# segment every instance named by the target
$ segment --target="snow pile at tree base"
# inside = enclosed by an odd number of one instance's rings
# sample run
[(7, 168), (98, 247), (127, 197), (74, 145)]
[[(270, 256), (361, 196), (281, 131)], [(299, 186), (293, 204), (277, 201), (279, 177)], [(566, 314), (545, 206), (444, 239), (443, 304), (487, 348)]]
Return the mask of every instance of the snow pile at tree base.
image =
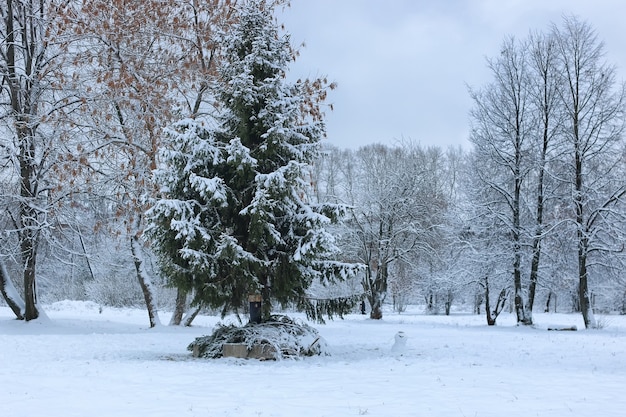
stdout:
[(271, 352), (273, 359), (294, 358), (304, 356), (327, 355), (327, 345), (325, 341), (314, 328), (304, 323), (298, 322), (286, 316), (280, 315), (274, 315), (267, 321), (259, 324), (249, 323), (245, 326), (227, 325), (218, 324), (211, 335), (199, 337), (186, 348), (193, 353), (194, 357), (213, 358), (219, 358), (224, 356), (224, 344), (244, 344), (249, 352), (260, 348), (264, 352)]

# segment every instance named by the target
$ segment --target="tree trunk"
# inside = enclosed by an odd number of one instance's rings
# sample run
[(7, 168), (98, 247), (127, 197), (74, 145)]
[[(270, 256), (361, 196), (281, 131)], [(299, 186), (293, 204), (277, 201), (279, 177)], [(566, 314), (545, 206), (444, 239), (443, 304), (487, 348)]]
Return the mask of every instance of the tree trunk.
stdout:
[(34, 320), (39, 317), (39, 313), (37, 305), (35, 270), (36, 260), (36, 252), (34, 248), (30, 248), (25, 260), (24, 277), (25, 310), (24, 317), (26, 321)]
[[(21, 255), (23, 266), (24, 302), (25, 302), (24, 317), (26, 321), (34, 320), (39, 317), (39, 313), (37, 305), (36, 278), (36, 263), (37, 251), (36, 232), (37, 224), (35, 210), (29, 206), (28, 201), (21, 203), (20, 213), (21, 229), (19, 234)], [(26, 201), (31, 199), (24, 198)]]
[(482, 305), (483, 297), (478, 290), (474, 295), (474, 314), (479, 315), (481, 314), (480, 310)]
[(490, 303), (490, 292), (487, 278), (485, 278), (484, 293), (485, 300), (485, 304), (486, 318), (488, 326), (492, 326), (496, 324), (496, 317), (493, 317), (492, 315)]
[[(578, 247), (579, 285), (578, 291), (580, 307), (586, 328), (595, 328), (596, 324), (591, 305), (588, 286), (587, 258), (589, 243), (585, 226), (585, 217), (583, 191), (583, 159), (580, 147), (577, 140), (575, 150), (575, 184), (574, 203), (576, 215)], [(578, 138), (578, 121), (576, 118), (575, 125), (576, 138)]]
[(382, 264), (376, 271), (376, 276), (371, 286), (371, 292), (370, 301), (371, 307), (370, 318), (378, 320), (382, 319), (383, 315), (382, 306), (386, 295), (387, 289), (388, 268), (387, 264)]
[[(538, 273), (540, 264), (542, 235), (543, 231), (543, 219), (544, 203), (543, 190), (545, 157), (547, 150), (547, 132), (544, 132), (544, 143), (541, 160), (541, 165), (538, 178), (537, 195), (536, 220), (536, 230), (533, 238), (531, 268), (529, 278), (529, 285), (528, 296), (524, 308), (525, 312), (523, 324), (532, 326), (533, 322), (532, 313), (538, 279)], [(548, 305), (549, 307), (550, 298), (548, 298)]]
[(202, 307), (201, 306), (197, 306), (191, 313), (189, 313), (184, 317), (183, 322), (183, 326), (188, 327), (190, 327), (192, 323), (195, 318), (199, 313), (200, 312)]
[(526, 323), (527, 319), (525, 315), (524, 302), (521, 279), (521, 260), (522, 256), (521, 239), (520, 213), (521, 185), (522, 180), (520, 171), (521, 159), (521, 141), (518, 133), (517, 136), (516, 156), (514, 185), (513, 212), (513, 264), (514, 286), (514, 305), (518, 323)]
[[(23, 265), (24, 297), (24, 317), (27, 321), (39, 318), (37, 306), (35, 281), (36, 277), (37, 237), (42, 223), (38, 217), (38, 204), (34, 201), (38, 194), (38, 180), (35, 137), (37, 124), (33, 122), (38, 118), (36, 112), (40, 78), (43, 70), (37, 68), (34, 73), (27, 73), (25, 78), (18, 69), (21, 60), (29, 61), (36, 68), (40, 63), (32, 53), (40, 35), (33, 17), (24, 17), (22, 22), (13, 5), (13, 1), (6, 1), (6, 36), (6, 54), (3, 53), (3, 61), (6, 65), (6, 74), (3, 80), (3, 86), (6, 82), (19, 151), (18, 155), (20, 196), (18, 235)], [(20, 42), (15, 36), (21, 32), (22, 44), (31, 44), (29, 48), (16, 49), (15, 45)], [(26, 78), (30, 80), (25, 84), (20, 81)]]
[(449, 288), (446, 295), (445, 308), (445, 315), (448, 316), (450, 315), (451, 311), (451, 307), (453, 302), (454, 296), (451, 290)]
[(427, 296), (426, 297), (427, 310), (429, 314), (434, 314), (436, 311), (436, 300), (434, 295), (433, 292), (429, 292)]
[[(535, 234), (533, 238), (531, 268), (529, 278), (529, 284), (528, 297), (524, 306), (525, 314), (525, 320), (522, 324), (529, 325), (533, 324), (532, 312), (534, 304), (541, 253), (541, 246), (543, 230), (544, 194), (544, 179), (546, 167), (546, 159), (549, 147), (550, 139), (549, 127), (551, 114), (546, 104), (549, 102), (548, 90), (544, 89), (543, 101), (544, 105), (543, 124), (543, 136), (537, 183), (536, 217), (535, 215), (536, 227)], [(544, 78), (544, 86), (547, 86), (547, 67), (543, 74)], [(548, 298), (548, 311), (549, 307), (550, 298)]]
[(188, 292), (180, 288), (177, 288), (177, 293), (175, 307), (173, 314), (169, 323), (170, 326), (176, 326), (181, 325), (182, 320), (185, 312), (186, 311), (187, 297)]
[(549, 313), (550, 311), (550, 306), (552, 295), (552, 291), (549, 291), (547, 299), (546, 304), (544, 311), (545, 313)]
[(371, 309), (370, 314), (370, 319), (380, 320), (383, 316), (382, 307), (382, 302), (380, 296), (376, 295), (374, 295), (374, 296), (370, 298)]
[(531, 267), (529, 279), (529, 286), (527, 299), (524, 308), (524, 320), (521, 324), (528, 325), (533, 325), (533, 320), (532, 313), (537, 285), (541, 251), (541, 239), (538, 233), (533, 240)]
[(24, 320), (25, 304), (18, 292), (10, 278), (4, 262), (0, 259), (0, 291), (2, 294), (5, 301), (19, 320)]
[[(526, 324), (527, 319), (525, 315), (524, 302), (522, 289), (521, 282), (521, 274), (520, 255), (518, 251), (515, 255), (516, 261), (514, 261), (514, 292), (515, 290), (514, 299), (514, 305), (518, 324), (521, 323)], [(514, 246), (520, 246), (517, 242)]]
[(586, 328), (596, 328), (597, 324), (593, 312), (588, 286), (588, 280), (586, 262), (586, 251), (582, 252), (579, 252), (579, 298), (580, 306)]
[(489, 294), (490, 294), (488, 279), (489, 278), (485, 277), (484, 287), (485, 291), (485, 305), (487, 324), (491, 326), (495, 325), (497, 318), (504, 308), (506, 303), (507, 293), (505, 288), (502, 289), (499, 294), (497, 300), (496, 305), (493, 310), (491, 310)]
[(131, 250), (136, 270), (138, 280), (142, 290), (144, 297), (149, 317), (150, 325), (151, 328), (161, 324), (158, 314), (158, 310), (156, 305), (153, 285), (144, 267), (145, 262), (142, 255), (139, 239), (138, 235), (133, 235), (130, 240)]

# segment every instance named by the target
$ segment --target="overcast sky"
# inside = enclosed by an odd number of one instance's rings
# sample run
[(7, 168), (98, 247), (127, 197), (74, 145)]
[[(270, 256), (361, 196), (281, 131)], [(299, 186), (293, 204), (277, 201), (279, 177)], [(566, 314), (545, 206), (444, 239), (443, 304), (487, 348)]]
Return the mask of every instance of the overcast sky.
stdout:
[(425, 146), (434, 145), (444, 146), (457, 145), (468, 147), (468, 113), (471, 105), (466, 86), (479, 87), (492, 80), (484, 62), (487, 57), (495, 57), (504, 38), (508, 34), (524, 39), (531, 30), (548, 31), (550, 23), (560, 24), (564, 15), (574, 15), (590, 23), (605, 44), (608, 61), (618, 66), (618, 80), (626, 77), (626, 2), (621, 0), (291, 0), (291, 6), (278, 16), (290, 34), (294, 45), (306, 43), (298, 60), (291, 68), (291, 76), (298, 77), (327, 75), (329, 80), (338, 82), (338, 88), (328, 97), (335, 110), (327, 113), (328, 142), (342, 148), (353, 148), (377, 142), (391, 144), (403, 139), (418, 142)]

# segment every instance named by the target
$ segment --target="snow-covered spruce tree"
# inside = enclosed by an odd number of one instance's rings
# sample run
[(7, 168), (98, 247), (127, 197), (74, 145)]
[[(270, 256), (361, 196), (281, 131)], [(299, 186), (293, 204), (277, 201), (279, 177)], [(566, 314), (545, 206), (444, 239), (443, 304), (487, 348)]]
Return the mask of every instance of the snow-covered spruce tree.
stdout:
[(323, 80), (288, 83), (284, 76), (294, 56), (288, 37), (280, 34), (272, 14), (272, 6), (264, 1), (245, 1), (239, 8), (239, 21), (224, 36), (225, 59), (220, 64), (217, 103), (221, 113), (216, 123), (206, 124), (190, 119), (180, 121), (167, 131), (169, 147), (161, 151), (161, 163), (155, 174), (162, 194), (148, 213), (149, 230), (165, 271), (174, 285), (194, 291), (194, 303), (222, 309), (222, 313), (239, 310), (247, 304), (249, 295), (262, 295), (262, 319), (268, 319), (275, 303), (283, 305), (294, 303), (311, 317), (321, 319), (322, 314), (342, 314), (357, 298), (313, 302), (306, 290), (316, 278), (324, 282), (343, 278), (354, 272), (357, 266), (336, 261), (337, 248), (333, 237), (324, 227), (342, 216), (345, 207), (330, 204), (314, 205), (307, 201), (309, 164), (317, 157), (324, 132), (323, 114), (320, 107), (325, 97), (327, 85)]

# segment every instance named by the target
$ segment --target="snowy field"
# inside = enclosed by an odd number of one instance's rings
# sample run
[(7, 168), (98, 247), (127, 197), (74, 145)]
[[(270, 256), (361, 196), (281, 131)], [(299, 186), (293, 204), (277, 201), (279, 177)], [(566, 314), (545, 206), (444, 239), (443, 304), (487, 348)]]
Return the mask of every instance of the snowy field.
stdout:
[[(426, 316), (416, 311), (399, 315), (388, 311), (383, 321), (372, 321), (358, 314), (316, 326), (329, 345), (331, 356), (267, 362), (237, 359), (193, 359), (185, 348), (197, 336), (209, 334), (218, 317), (198, 317), (194, 328), (148, 328), (146, 311), (103, 308), (103, 312), (93, 303), (61, 302), (46, 307), (49, 320), (27, 323), (13, 320), (8, 308), (0, 307), (0, 414), (13, 417), (30, 416), (52, 417), (193, 416), (311, 417), (330, 416), (438, 416), (479, 417), (584, 416), (605, 417), (626, 415), (626, 316), (603, 317), (604, 329), (585, 331), (580, 315), (535, 314), (536, 328), (516, 328), (513, 316), (502, 315), (496, 328), (487, 328), (481, 315)], [(392, 352), (395, 333), (402, 330), (409, 337), (403, 352)], [(577, 332), (546, 331), (548, 325), (578, 325)], [(165, 324), (170, 317), (163, 313), (161, 319)]]

